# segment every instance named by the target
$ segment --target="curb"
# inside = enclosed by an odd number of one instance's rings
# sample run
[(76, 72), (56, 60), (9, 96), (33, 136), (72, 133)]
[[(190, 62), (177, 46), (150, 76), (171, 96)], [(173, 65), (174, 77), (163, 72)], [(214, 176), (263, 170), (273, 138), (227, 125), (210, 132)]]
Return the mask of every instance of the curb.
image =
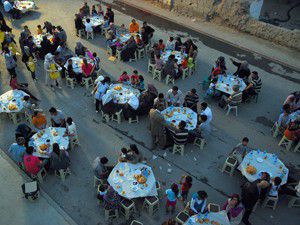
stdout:
[[(41, 185), (40, 188), (40, 193), (43, 198), (48, 202), (50, 206), (54, 208), (64, 219), (68, 224), (73, 225), (79, 225), (59, 206), (43, 189)], [(24, 180), (29, 182), (31, 179), (24, 171), (20, 169), (10, 157), (0, 148), (0, 156), (8, 162), (24, 179)], [(21, 188), (20, 189), (21, 191)]]

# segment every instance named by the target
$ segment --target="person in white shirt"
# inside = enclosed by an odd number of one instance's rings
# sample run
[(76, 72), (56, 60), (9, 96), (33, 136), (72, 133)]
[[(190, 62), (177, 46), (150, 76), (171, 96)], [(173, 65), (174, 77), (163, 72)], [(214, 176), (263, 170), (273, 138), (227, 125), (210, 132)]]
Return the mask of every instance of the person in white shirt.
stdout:
[(199, 114), (204, 115), (208, 116), (207, 117), (208, 122), (210, 123), (212, 120), (212, 112), (210, 108), (209, 108), (207, 103), (206, 102), (202, 102), (201, 104), (201, 108), (202, 112)]
[(167, 92), (166, 97), (167, 102), (168, 106), (170, 106), (172, 105), (176, 107), (179, 107), (183, 105), (184, 99), (183, 93), (180, 90), (179, 91), (177, 86), (175, 86)]
[(211, 129), (210, 124), (206, 115), (200, 115), (201, 124), (199, 126), (199, 130), (202, 138), (206, 138), (210, 135), (211, 131)]
[(86, 20), (85, 27), (85, 31), (88, 33), (92, 33), (93, 31), (93, 27), (91, 23), (90, 24), (90, 20), (88, 17)]
[(196, 193), (194, 193), (190, 202), (190, 214), (195, 215), (193, 214), (204, 213), (206, 209), (207, 199), (207, 193), (204, 191), (199, 191)]
[(166, 44), (165, 50), (169, 50), (174, 51), (175, 49), (175, 42), (173, 37), (170, 37)]
[(99, 111), (100, 104), (102, 103), (102, 98), (103, 96), (106, 92), (109, 87), (110, 79), (109, 77), (105, 77), (105, 79), (103, 76), (99, 76), (97, 79), (97, 82), (95, 87), (92, 93), (94, 95), (96, 102), (95, 106), (96, 108), (96, 113), (100, 112)]
[(4, 11), (12, 15), (13, 18), (18, 19), (20, 18), (20, 10), (17, 9), (13, 7), (13, 4), (8, 0), (7, 0), (3, 2)]
[(271, 182), (271, 187), (269, 192), (268, 195), (272, 197), (278, 197), (278, 191), (280, 187), (282, 180), (280, 177), (275, 177)]
[(70, 138), (75, 137), (77, 136), (77, 132), (76, 125), (73, 121), (71, 117), (68, 117), (66, 121), (67, 122), (66, 125), (66, 134), (63, 136), (69, 136)]

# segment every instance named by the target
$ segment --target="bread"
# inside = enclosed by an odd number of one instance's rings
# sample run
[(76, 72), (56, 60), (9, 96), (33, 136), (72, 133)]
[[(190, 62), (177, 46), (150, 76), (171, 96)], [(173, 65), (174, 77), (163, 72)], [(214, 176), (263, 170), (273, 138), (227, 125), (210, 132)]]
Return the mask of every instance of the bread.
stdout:
[(123, 90), (122, 89), (122, 87), (120, 86), (116, 86), (115, 85), (114, 90), (119, 91)]
[(10, 104), (8, 107), (9, 110), (17, 110), (19, 108), (14, 104)]
[(45, 144), (43, 144), (39, 146), (39, 149), (43, 151), (48, 149), (48, 146)]
[(253, 166), (249, 165), (248, 167), (247, 165), (246, 172), (252, 175), (256, 174), (257, 172), (256, 168)]
[(137, 182), (140, 184), (145, 184), (147, 180), (146, 177), (145, 177), (142, 175), (138, 175), (137, 178)]

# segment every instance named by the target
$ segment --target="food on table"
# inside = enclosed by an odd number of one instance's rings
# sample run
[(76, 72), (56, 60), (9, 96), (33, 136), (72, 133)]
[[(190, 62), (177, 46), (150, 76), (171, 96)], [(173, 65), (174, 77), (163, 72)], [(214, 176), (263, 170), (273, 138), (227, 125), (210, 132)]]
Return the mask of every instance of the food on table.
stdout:
[(121, 194), (124, 195), (127, 193), (124, 191), (122, 191)]
[(134, 176), (139, 184), (143, 184), (147, 182), (146, 176), (145, 178), (143, 175), (134, 175)]
[(209, 223), (211, 221), (207, 218), (205, 218), (202, 220), (206, 223)]
[(148, 186), (147, 183), (144, 183), (144, 187), (147, 187)]
[(38, 151), (39, 154), (46, 154), (47, 152), (48, 151), (44, 151), (40, 149)]
[(256, 174), (257, 172), (257, 170), (254, 166), (248, 165), (246, 169), (246, 172), (252, 175)]
[(58, 132), (54, 131), (56, 132), (53, 132), (53, 136), (58, 136)]
[(117, 185), (116, 187), (117, 189), (121, 188), (120, 185)]
[(119, 175), (120, 176), (124, 176), (124, 173), (120, 172)]
[(211, 224), (214, 225), (220, 225), (220, 223), (216, 221), (211, 221)]
[(44, 144), (43, 144), (39, 146), (39, 149), (43, 151), (47, 150), (48, 149), (48, 145)]
[(119, 91), (123, 90), (122, 89), (122, 87), (120, 86), (116, 86), (115, 85), (114, 90)]
[(17, 110), (19, 108), (14, 104), (10, 104), (8, 107), (8, 109), (12, 111), (13, 110)]

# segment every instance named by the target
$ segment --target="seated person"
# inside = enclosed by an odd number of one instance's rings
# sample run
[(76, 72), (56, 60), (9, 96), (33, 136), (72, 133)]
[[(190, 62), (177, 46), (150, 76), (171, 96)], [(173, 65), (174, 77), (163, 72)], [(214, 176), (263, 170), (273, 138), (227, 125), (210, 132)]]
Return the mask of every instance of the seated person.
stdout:
[(94, 5), (92, 5), (91, 15), (92, 17), (97, 16), (98, 16), (98, 11), (97, 13), (96, 6)]
[(195, 112), (197, 113), (197, 104), (199, 101), (199, 97), (197, 93), (196, 92), (196, 88), (195, 90), (194, 88), (190, 90), (186, 95), (184, 99), (184, 103), (183, 106), (186, 107), (190, 108), (191, 109)]
[(138, 149), (136, 145), (131, 143), (130, 148), (127, 152), (127, 160), (132, 163), (138, 163), (143, 161), (144, 159), (141, 153)]
[(33, 133), (31, 128), (27, 125), (25, 124), (22, 124), (18, 125), (15, 131), (15, 135), (16, 141), (19, 137), (23, 137), (25, 140), (25, 146), (27, 146), (27, 144), (34, 133)]
[(121, 150), (121, 154), (120, 152), (118, 160), (120, 162), (127, 162), (128, 160), (128, 154), (127, 156), (128, 150), (127, 149), (123, 147)]
[(133, 20), (132, 18), (132, 21), (129, 26), (129, 32), (132, 33), (139, 33), (139, 25), (134, 18)]
[(33, 115), (32, 118), (32, 123), (34, 127), (37, 131), (40, 130), (45, 129), (47, 124), (47, 122), (45, 114), (43, 114), (43, 112), (36, 110), (35, 110)]
[(159, 93), (158, 97), (154, 99), (154, 103), (153, 108), (158, 110), (161, 111), (165, 110), (167, 107), (167, 103), (164, 97), (164, 94), (163, 93)]
[(67, 73), (69, 77), (69, 78), (73, 78), (77, 80), (75, 81), (79, 84), (82, 84), (82, 74), (80, 73), (75, 73), (74, 69), (73, 68), (73, 63), (71, 58), (69, 59), (68, 60)]
[(269, 191), (268, 196), (274, 197), (278, 197), (278, 191), (280, 188), (282, 181), (283, 180), (279, 177), (276, 177), (272, 179), (270, 183), (271, 183), (271, 186)]
[(284, 133), (284, 136), (289, 140), (295, 142), (293, 143), (297, 143), (300, 139), (300, 122), (298, 121), (291, 121), (288, 126)]
[(120, 203), (122, 199), (120, 195), (110, 186), (109, 186), (106, 193), (103, 198), (103, 205), (105, 210), (115, 210), (120, 208)]
[(112, 166), (108, 166), (107, 164), (109, 160), (105, 157), (97, 157), (94, 161), (93, 166), (94, 174), (98, 179), (102, 179), (106, 180), (108, 177), (110, 173), (113, 168)]
[(233, 88), (233, 93), (228, 97), (225, 95), (223, 95), (221, 101), (219, 102), (219, 106), (222, 108), (229, 104), (231, 106), (235, 106), (241, 103), (242, 101), (242, 93), (239, 89), (239, 85), (234, 85)]
[(72, 141), (72, 137), (73, 138), (77, 136), (77, 131), (76, 124), (74, 123), (72, 118), (70, 117), (68, 117), (66, 121), (66, 134), (65, 132), (64, 136), (68, 136)]
[(120, 35), (128, 33), (128, 31), (123, 23), (119, 28), (118, 30), (117, 28), (117, 34)]
[(205, 97), (206, 98), (210, 96), (214, 98), (217, 98), (222, 95), (221, 94), (217, 89), (216, 91), (216, 85), (218, 81), (218, 80), (219, 79), (216, 78), (212, 79), (212, 80), (209, 86), (209, 87), (206, 92)]
[(173, 86), (173, 88), (168, 91), (166, 97), (166, 99), (168, 106), (172, 106), (171, 105), (176, 107), (177, 106), (182, 106), (184, 101), (184, 98), (182, 93), (178, 88), (177, 86)]
[(138, 84), (139, 80), (139, 78), (138, 71), (136, 70), (134, 70), (132, 76), (131, 74), (130, 79), (131, 85), (133, 85), (134, 86)]
[(139, 79), (137, 85), (136, 84), (137, 89), (141, 92), (143, 92), (145, 89), (144, 77), (141, 75), (139, 75)]
[(84, 2), (83, 6), (80, 8), (80, 12), (81, 11), (83, 16), (86, 17), (90, 16), (90, 8), (87, 3), (88, 2)]
[(8, 152), (9, 156), (21, 167), (21, 166), (23, 162), (23, 158), (25, 154), (26, 150), (25, 143), (25, 139), (22, 137), (18, 137), (16, 141), (16, 143), (14, 143), (9, 147)]
[(93, 31), (93, 26), (89, 18), (87, 18), (86, 21), (87, 22), (83, 25), (85, 25), (85, 29), (86, 33), (92, 33)]
[(161, 60), (161, 55), (159, 54), (155, 56), (155, 69), (161, 71), (162, 71), (164, 63), (162, 59)]
[(207, 193), (204, 191), (199, 191), (196, 193), (194, 193), (190, 202), (190, 208), (189, 213), (190, 215), (194, 215), (199, 213), (203, 213), (202, 214), (206, 212), (207, 208), (206, 209), (207, 203)]
[(168, 50), (174, 51), (175, 49), (175, 42), (173, 37), (169, 37), (169, 40), (167, 41), (165, 49)]
[(300, 110), (300, 91), (296, 91), (296, 92), (291, 93), (286, 99), (283, 105), (284, 105), (288, 104), (290, 107), (290, 111), (292, 112), (296, 112), (294, 111)]
[(171, 127), (168, 129), (170, 133), (173, 143), (177, 145), (185, 145), (187, 143), (188, 137), (188, 130), (186, 128), (186, 122), (184, 121), (180, 121), (179, 126), (178, 124), (178, 129), (174, 129)]
[(53, 107), (49, 109), (49, 110), (51, 117), (51, 126), (54, 127), (64, 127), (66, 126), (65, 119), (65, 118), (61, 110), (56, 109), (56, 108)]
[(285, 104), (283, 107), (283, 113), (280, 114), (279, 118), (276, 122), (279, 127), (279, 128), (284, 129), (286, 129), (289, 123), (291, 118), (290, 117), (291, 113), (290, 110), (290, 106), (289, 104)]
[(231, 225), (235, 225), (240, 224), (241, 220), (242, 220), (243, 212), (244, 208), (240, 201), (240, 198), (238, 194), (234, 194), (226, 201), (222, 208), (227, 214), (228, 220), (229, 220)]
[(209, 105), (205, 102), (202, 102), (201, 105), (201, 113), (199, 114), (204, 115), (208, 116), (207, 117), (207, 119), (209, 123), (211, 122), (213, 117), (211, 108), (207, 106)]
[(32, 146), (28, 146), (26, 150), (26, 154), (24, 156), (24, 164), (26, 172), (32, 175), (36, 176), (39, 172), (43, 165), (42, 161), (36, 156), (32, 155), (34, 151), (34, 148)]
[(249, 139), (246, 137), (244, 137), (241, 143), (240, 143), (231, 151), (229, 155), (235, 157), (233, 158), (237, 159), (238, 163), (240, 164), (244, 158), (252, 149), (249, 146), (248, 148)]
[(43, 32), (41, 25), (37, 25), (36, 35), (37, 33), (37, 35), (41, 35)]
[(243, 101), (247, 101), (251, 96), (258, 95), (260, 92), (262, 84), (262, 82), (256, 71), (253, 71), (250, 76), (249, 80), (250, 82), (246, 88), (243, 92)]
[(81, 42), (77, 42), (76, 45), (75, 49), (75, 53), (79, 58), (79, 56), (83, 56), (84, 57), (86, 53), (86, 47), (83, 46)]
[(145, 46), (139, 34), (138, 36), (137, 34), (136, 38), (136, 42), (138, 50), (139, 49), (143, 49)]
[(83, 23), (81, 16), (79, 14), (75, 14), (75, 20), (74, 20), (75, 22), (76, 36), (79, 36), (79, 31), (81, 30), (85, 30), (85, 25)]
[(158, 49), (162, 52), (166, 51), (165, 50), (165, 44), (164, 44), (162, 39), (161, 38), (158, 42)]
[(68, 152), (64, 149), (60, 149), (59, 145), (56, 143), (55, 142), (52, 146), (53, 151), (52, 152), (50, 156), (50, 168), (52, 171), (65, 170), (70, 166), (70, 160)]
[(81, 66), (82, 72), (84, 77), (87, 78), (91, 76), (92, 76), (93, 72), (94, 72), (94, 68), (95, 68), (92, 64), (88, 62), (86, 58), (83, 58), (83, 62), (82, 67)]
[(119, 76), (118, 82), (126, 84), (129, 84), (130, 80), (130, 78), (125, 70), (120, 77)]
[(3, 3), (4, 11), (7, 13), (11, 14), (14, 19), (20, 19), (21, 17), (21, 11), (17, 9), (13, 6), (14, 3), (8, 0), (5, 0)]

